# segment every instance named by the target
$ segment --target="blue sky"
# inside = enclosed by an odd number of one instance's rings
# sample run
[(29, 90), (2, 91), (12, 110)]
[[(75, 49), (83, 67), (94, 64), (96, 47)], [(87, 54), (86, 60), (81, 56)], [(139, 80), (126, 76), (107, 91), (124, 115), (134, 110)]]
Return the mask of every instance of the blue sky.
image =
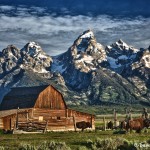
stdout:
[(121, 38), (122, 39), (129, 44), (134, 46), (138, 48), (142, 47), (147, 48), (150, 44), (150, 10), (149, 8), (150, 4), (150, 0), (128, 0), (124, 1), (120, 0), (82, 0), (78, 1), (68, 0), (54, 0), (56, 1), (48, 0), (9, 0), (0, 0), (0, 50), (6, 47), (10, 44), (14, 44), (21, 49), (27, 42), (32, 41), (38, 42), (46, 52), (50, 55), (56, 55), (61, 53), (67, 50), (72, 44), (77, 37), (84, 31), (90, 28), (94, 31), (97, 41), (105, 46), (117, 41)]

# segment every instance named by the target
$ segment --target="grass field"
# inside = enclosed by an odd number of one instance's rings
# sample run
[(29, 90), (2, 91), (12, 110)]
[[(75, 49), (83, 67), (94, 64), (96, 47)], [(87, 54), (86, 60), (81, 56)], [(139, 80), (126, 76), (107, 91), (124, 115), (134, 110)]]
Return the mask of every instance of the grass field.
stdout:
[(111, 137), (112, 139), (117, 138), (124, 138), (128, 140), (133, 142), (137, 141), (138, 142), (142, 142), (150, 140), (150, 135), (149, 133), (145, 133), (137, 134), (139, 133), (117, 134), (113, 134), (113, 131), (101, 131), (91, 132), (85, 131), (87, 132), (52, 132), (44, 134), (32, 134), (10, 135), (0, 135), (0, 146), (3, 146), (10, 150), (17, 149), (20, 143), (29, 143), (33, 145), (37, 145), (42, 142), (47, 141), (54, 141), (65, 142), (71, 149), (75, 150), (79, 148), (81, 146), (86, 146), (87, 141), (90, 140), (96, 140), (97, 138), (106, 139), (104, 138), (109, 138)]
[[(5, 134), (1, 134), (0, 132), (0, 150), (17, 150), (21, 143), (22, 144), (29, 144), (33, 146), (37, 146), (46, 141), (63, 142), (65, 142), (67, 146), (71, 148), (71, 150), (89, 150), (87, 149), (97, 150), (97, 146), (95, 149), (90, 147), (89, 146), (88, 141), (92, 141), (93, 143), (98, 139), (104, 140), (109, 139), (109, 141), (114, 140), (118, 141), (118, 139), (124, 139), (132, 143), (141, 143), (145, 142), (149, 144), (149, 150), (150, 148), (150, 128), (148, 132), (137, 133), (133, 132), (134, 133), (120, 134), (113, 134), (117, 131), (110, 131), (112, 130), (106, 131), (102, 131), (98, 130), (94, 131), (74, 132), (75, 131), (65, 132), (48, 132), (44, 134), (23, 134), (19, 135)], [(96, 127), (103, 126), (103, 120), (105, 116), (105, 122), (111, 121), (109, 120), (113, 121), (113, 114), (104, 114), (102, 115), (98, 115), (96, 116), (95, 125)], [(117, 118), (119, 121), (124, 120), (126, 115), (124, 114), (117, 114)], [(140, 112), (139, 114), (135, 113), (137, 114), (132, 114), (132, 118), (136, 118), (141, 116)], [(30, 148), (32, 149), (26, 148), (21, 150), (34, 150), (36, 149)], [(103, 142), (103, 144), (109, 142), (107, 141), (108, 142)], [(112, 141), (113, 144), (116, 141)], [(55, 149), (58, 150), (63, 150), (61, 149)], [(131, 149), (132, 150), (130, 147), (129, 150)]]
[[(73, 150), (78, 150), (82, 149), (84, 150), (85, 148), (90, 149), (88, 146), (88, 141), (95, 141), (98, 139), (110, 139), (108, 138), (115, 139), (120, 139), (122, 138), (128, 140), (128, 141), (133, 143), (134, 142), (142, 143), (146, 141), (146, 142), (150, 144), (150, 129), (148, 132), (136, 133), (118, 134), (114, 134), (115, 131), (103, 131), (95, 130), (97, 131), (93, 131), (75, 132), (72, 131), (68, 132), (50, 132), (43, 134), (23, 134), (19, 135), (5, 134), (0, 134), (0, 150), (4, 150), (1, 148), (6, 147), (4, 148), (10, 150), (14, 150), (18, 149), (19, 145), (22, 143), (30, 144), (36, 146), (45, 141), (65, 142), (67, 146), (68, 146)], [(96, 120), (96, 125), (98, 125), (102, 123), (102, 116), (98, 116)], [(109, 117), (108, 118), (110, 117), (109, 115), (105, 118)]]

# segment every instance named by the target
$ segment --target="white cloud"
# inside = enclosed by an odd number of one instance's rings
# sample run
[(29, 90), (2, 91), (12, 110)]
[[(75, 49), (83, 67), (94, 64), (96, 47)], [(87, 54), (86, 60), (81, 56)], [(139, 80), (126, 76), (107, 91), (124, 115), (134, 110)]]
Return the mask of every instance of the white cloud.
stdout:
[[(103, 15), (95, 17), (78, 15), (79, 16), (71, 16), (67, 15), (63, 16), (56, 16), (53, 14), (48, 14), (45, 8), (34, 7), (28, 8), (23, 7), (25, 6), (18, 7), (12, 16), (8, 15), (5, 10), (13, 11), (14, 7), (8, 6), (0, 6), (0, 9), (2, 9), (6, 12), (0, 12), (0, 49), (4, 48), (10, 44), (16, 44), (21, 49), (27, 42), (32, 41), (36, 41), (40, 43), (44, 50), (48, 52), (51, 55), (55, 55), (63, 52), (67, 50), (72, 44), (77, 37), (85, 30), (89, 29), (89, 28), (93, 29), (96, 36), (98, 42), (100, 42), (105, 45), (110, 44), (121, 38), (125, 40), (128, 43), (137, 47), (148, 47), (150, 44), (149, 42), (150, 40), (149, 32), (150, 34), (150, 18), (144, 18), (140, 17), (134, 18), (120, 18), (116, 19), (106, 15)], [(41, 14), (43, 15), (36, 15)]]
[(46, 9), (45, 8), (37, 7), (31, 7), (29, 8), (36, 12), (42, 13), (46, 11)]
[(0, 6), (0, 10), (3, 11), (7, 11), (14, 10), (16, 8), (14, 6), (10, 6), (6, 5), (4, 6)]

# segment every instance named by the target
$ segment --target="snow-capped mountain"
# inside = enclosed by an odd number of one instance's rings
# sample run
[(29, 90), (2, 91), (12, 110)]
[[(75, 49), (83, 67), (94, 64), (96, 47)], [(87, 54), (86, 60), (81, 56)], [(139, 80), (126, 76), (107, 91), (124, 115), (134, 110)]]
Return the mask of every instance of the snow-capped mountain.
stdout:
[[(3, 49), (0, 53), (0, 103), (1, 101), (3, 96), (9, 91), (11, 87), (32, 86), (37, 86), (41, 85), (50, 84), (54, 86), (59, 90), (64, 93), (64, 97), (68, 100), (73, 95), (74, 91), (71, 91), (66, 87), (64, 79), (60, 74), (61, 73), (54, 73), (50, 72), (50, 68), (53, 61), (51, 57), (44, 52), (38, 43), (32, 42), (28, 42), (22, 49), (18, 49), (17, 47), (13, 45), (9, 45), (7, 48)], [(79, 94), (74, 94), (77, 95)]]
[(37, 43), (33, 42), (30, 42), (26, 44), (20, 51), (21, 51), (22, 61), (21, 67), (24, 68), (28, 68), (28, 67), (32, 68), (34, 72), (43, 73), (48, 73), (49, 70), (48, 69), (50, 66), (52, 62), (52, 58), (43, 51), (41, 47)]
[[(59, 57), (54, 57), (54, 62), (52, 65), (52, 71), (59, 71), (62, 73), (68, 70), (66, 69), (69, 68), (71, 63), (76, 69), (86, 73), (90, 72), (91, 70), (95, 70), (97, 66), (103, 62), (104, 61), (106, 61), (106, 53), (104, 47), (99, 43), (97, 43), (96, 39), (92, 31), (90, 30), (86, 30), (88, 31), (83, 32), (74, 42), (72, 46), (68, 49), (68, 51), (63, 54), (58, 56)], [(62, 69), (60, 67), (61, 65)], [(69, 65), (68, 63), (69, 61)]]
[[(88, 89), (85, 95), (90, 99), (102, 100), (107, 99), (114, 101), (111, 99), (117, 99), (117, 97), (126, 101), (127, 96), (131, 101), (134, 100), (139, 99), (140, 96), (144, 94), (144, 93), (140, 91), (143, 91), (143, 85), (146, 89), (145, 93), (148, 93), (147, 86), (143, 84), (143, 80), (137, 80), (138, 76), (137, 75), (134, 82), (132, 82), (130, 77), (132, 73), (131, 67), (137, 60), (141, 58), (139, 54), (142, 52), (138, 49), (130, 46), (122, 40), (120, 40), (105, 48), (101, 44), (97, 42), (93, 32), (91, 30), (87, 30), (80, 35), (74, 42), (72, 46), (64, 53), (60, 55), (53, 58), (52, 71), (59, 71), (64, 78), (67, 85), (68, 86), (75, 90), (79, 90)], [(115, 93), (116, 98), (110, 96), (110, 89)], [(109, 81), (112, 80), (110, 77), (113, 77), (113, 85), (105, 80), (107, 77)], [(115, 92), (118, 88), (119, 86), (119, 91)], [(101, 82), (103, 84), (97, 84)], [(116, 93), (121, 93), (119, 95)], [(144, 60), (146, 59), (144, 56)], [(102, 90), (101, 92), (98, 90)], [(90, 95), (94, 95), (94, 97)], [(148, 65), (148, 63), (145, 64)], [(120, 83), (120, 85), (117, 84)], [(144, 99), (145, 101), (145, 96)]]
[(150, 69), (150, 45), (149, 48), (146, 49), (139, 52), (137, 61), (136, 62), (132, 64), (132, 68), (134, 69), (138, 68), (142, 68), (143, 67), (147, 69)]
[(137, 57), (136, 61), (131, 64), (129, 69), (130, 73), (126, 73), (131, 82), (138, 88), (141, 93), (145, 94), (145, 96), (150, 96), (149, 94), (150, 86), (150, 46), (149, 48), (142, 50), (141, 51), (137, 53)]
[(146, 97), (148, 97), (149, 93), (150, 81), (150, 52), (149, 48), (140, 50), (130, 46), (122, 40), (120, 39), (119, 41), (109, 46), (106, 46), (107, 60), (109, 62), (109, 66), (108, 68), (118, 73), (123, 77), (130, 81), (130, 83), (134, 85), (136, 87), (140, 94)]
[(46, 54), (38, 44), (34, 42), (29, 42), (20, 50), (13, 45), (10, 45), (6, 48), (2, 50), (0, 58), (0, 67), (1, 65), (0, 71), (1, 73), (10, 71), (14, 68), (16, 67), (25, 68), (29, 68), (33, 70), (34, 72), (43, 73), (47, 73), (48, 71), (47, 69), (49, 68), (52, 62), (52, 58)]
[(10, 45), (6, 48), (1, 51), (0, 56), (0, 93), (3, 97), (7, 93), (10, 88), (16, 86), (31, 86), (47, 84), (51, 84), (60, 90), (64, 96), (68, 104), (75, 105), (86, 104), (116, 103), (114, 104), (131, 104), (140, 103), (148, 105), (150, 104), (150, 47), (147, 49), (137, 49), (120, 40), (116, 42), (109, 46), (104, 47), (102, 44), (98, 43), (94, 34), (91, 30), (87, 30), (80, 35), (73, 43), (68, 49), (65, 53), (59, 55), (54, 57), (47, 55), (42, 49), (40, 45), (34, 42), (29, 42), (21, 49), (16, 48), (14, 45)]
[(83, 89), (88, 87), (91, 77), (91, 72), (95, 71), (100, 65), (101, 64), (106, 61), (106, 53), (104, 47), (99, 43), (97, 43), (96, 39), (93, 32), (90, 30), (86, 30), (88, 31), (83, 32), (74, 42), (72, 46), (64, 53), (58, 56), (54, 57), (53, 58), (52, 71), (59, 71), (63, 76), (65, 80), (67, 85), (70, 86), (75, 89)]
[(131, 46), (130, 46), (122, 40), (120, 38), (120, 40), (116, 42), (109, 46), (106, 46), (107, 60), (109, 64), (110, 69), (115, 71), (119, 73), (120, 74), (122, 73), (124, 69), (126, 69), (129, 65), (135, 61), (137, 54), (138, 51), (139, 53), (139, 50)]

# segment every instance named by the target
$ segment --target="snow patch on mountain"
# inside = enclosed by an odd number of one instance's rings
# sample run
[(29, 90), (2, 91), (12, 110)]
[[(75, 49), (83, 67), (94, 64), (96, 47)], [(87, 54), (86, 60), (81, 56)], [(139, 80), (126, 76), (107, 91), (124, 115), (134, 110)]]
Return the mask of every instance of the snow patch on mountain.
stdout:
[(43, 68), (39, 69), (41, 70), (33, 69), (34, 72), (41, 73), (46, 73), (50, 72)]
[(38, 44), (34, 42), (30, 42), (26, 44), (21, 50), (17, 48), (13, 45), (10, 45), (6, 48), (2, 50), (0, 57), (0, 67), (1, 65), (0, 72), (2, 73), (7, 71), (8, 72), (9, 72), (14, 69), (18, 68), (25, 69), (31, 69), (35, 72), (44, 73), (48, 73), (49, 70), (52, 62), (52, 58), (46, 54)]
[(117, 64), (118, 60), (111, 57), (107, 57), (107, 59), (109, 63), (111, 68), (117, 68), (121, 66), (120, 64)]
[(20, 51), (24, 51), (31, 56), (36, 57), (37, 54), (42, 51), (42, 49), (39, 45), (38, 43), (33, 42), (29, 42), (29, 43), (25, 45), (25, 47)]
[(86, 30), (88, 31), (83, 32), (75, 41), (73, 45), (70, 47), (69, 51), (71, 51), (71, 54), (73, 58), (73, 62), (71, 62), (75, 65), (76, 69), (80, 69), (81, 72), (86, 72), (86, 73), (96, 69), (98, 65), (104, 61), (106, 61), (106, 53), (103, 45), (99, 43), (97, 43), (96, 39), (93, 32), (90, 30)]
[(97, 42), (93, 32), (90, 30), (86, 30), (88, 31), (83, 32), (74, 42), (72, 46), (68, 49), (68, 51), (56, 57), (53, 57), (53, 61), (54, 61), (51, 68), (53, 72), (54, 71), (59, 71), (61, 74), (68, 71), (68, 69), (73, 68), (75, 68), (81, 72), (85, 72), (86, 73), (96, 70), (97, 66), (101, 63), (105, 61), (106, 61), (106, 53), (103, 45)]
[(95, 59), (91, 56), (87, 55), (88, 56), (84, 55), (82, 59), (80, 60), (82, 60), (86, 63), (87, 63), (91, 64), (93, 59)]
[(90, 32), (85, 32), (79, 37), (82, 38), (90, 38), (94, 37), (94, 35), (92, 31), (88, 31)]
[[(139, 51), (139, 50), (131, 46), (130, 46), (122, 40), (120, 38), (120, 40), (108, 46), (106, 46), (107, 60), (110, 66), (110, 69), (115, 69), (117, 71), (116, 69), (118, 68), (118, 73), (122, 74), (120, 73), (122, 72), (119, 72), (122, 71), (128, 66), (132, 64), (136, 59), (137, 54)], [(121, 66), (122, 69), (120, 70), (120, 69)]]
[(39, 44), (34, 42), (30, 42), (28, 43), (24, 46), (25, 47), (21, 49), (21, 53), (23, 61), (23, 63), (22, 67), (27, 68), (33, 69), (34, 72), (44, 73), (48, 73), (47, 67), (48, 69), (51, 65), (52, 61), (53, 61), (51, 57), (49, 56), (44, 52)]
[(51, 66), (51, 71), (54, 72), (58, 72), (62, 74), (66, 69), (66, 67), (64, 67), (64, 66), (59, 60), (55, 58), (55, 59), (52, 60), (54, 61)]
[(144, 54), (142, 58), (141, 59), (141, 63), (144, 64), (146, 68), (150, 68), (150, 51), (147, 50)]
[(48, 58), (46, 57), (48, 56), (41, 54), (43, 53), (39, 53), (37, 56), (37, 58), (44, 59)]

